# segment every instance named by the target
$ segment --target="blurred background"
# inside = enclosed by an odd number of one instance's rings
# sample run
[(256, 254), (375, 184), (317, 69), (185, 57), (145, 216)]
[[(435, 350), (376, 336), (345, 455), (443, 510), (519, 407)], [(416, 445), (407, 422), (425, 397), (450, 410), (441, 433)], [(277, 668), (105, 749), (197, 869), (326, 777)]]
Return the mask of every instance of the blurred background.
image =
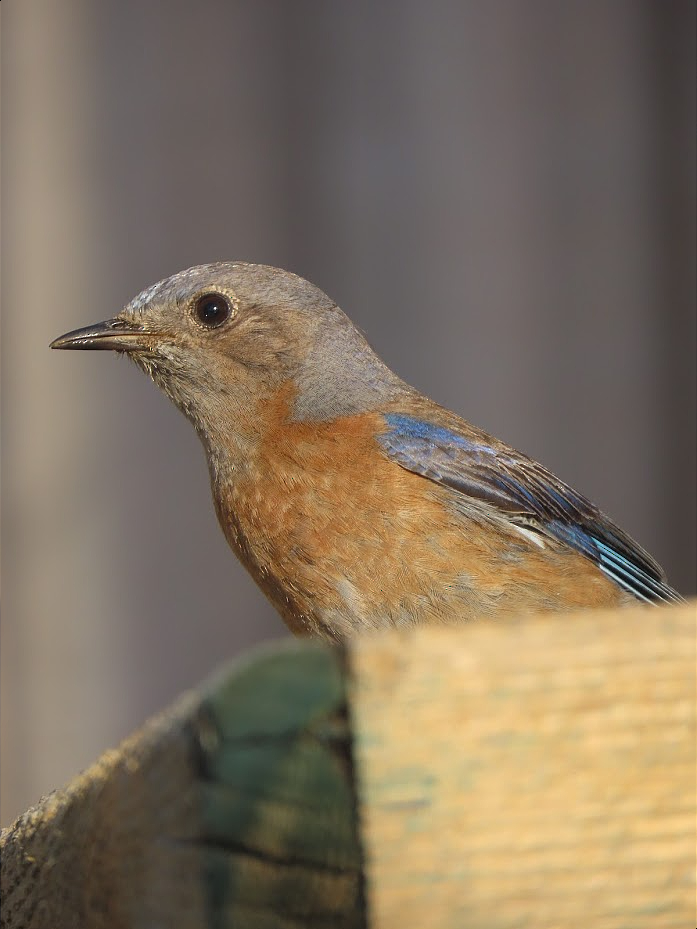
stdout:
[(695, 4), (689, 0), (472, 0), (468, 2), (284, 0), (148, 0), (18, 0), (3, 7), (3, 431), (2, 824), (70, 777), (222, 661), (261, 640), (285, 634), (280, 620), (230, 553), (214, 519), (204, 458), (192, 427), (129, 362), (102, 353), (49, 353), (48, 341), (64, 331), (111, 316), (141, 288), (188, 265), (222, 259), (245, 259), (287, 267), (320, 285), (354, 318), (389, 364), (421, 390), (538, 459), (597, 502), (659, 559), (683, 594), (695, 593)]

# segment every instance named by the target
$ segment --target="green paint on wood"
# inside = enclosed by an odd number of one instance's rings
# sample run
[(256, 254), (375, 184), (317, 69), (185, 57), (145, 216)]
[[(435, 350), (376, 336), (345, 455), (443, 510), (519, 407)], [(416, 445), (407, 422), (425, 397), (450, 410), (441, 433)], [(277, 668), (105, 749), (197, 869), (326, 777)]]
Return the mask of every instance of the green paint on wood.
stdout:
[(271, 926), (356, 928), (365, 926), (362, 861), (358, 833), (349, 728), (346, 719), (346, 699), (340, 653), (318, 643), (293, 643), (261, 651), (212, 686), (193, 725), (200, 779), (200, 811), (210, 925), (219, 929), (235, 925), (258, 929)]
[(343, 676), (339, 654), (319, 643), (292, 642), (260, 649), (249, 659), (239, 663), (215, 688), (206, 702), (221, 738), (227, 740), (279, 735), (300, 730), (329, 717), (345, 704)]

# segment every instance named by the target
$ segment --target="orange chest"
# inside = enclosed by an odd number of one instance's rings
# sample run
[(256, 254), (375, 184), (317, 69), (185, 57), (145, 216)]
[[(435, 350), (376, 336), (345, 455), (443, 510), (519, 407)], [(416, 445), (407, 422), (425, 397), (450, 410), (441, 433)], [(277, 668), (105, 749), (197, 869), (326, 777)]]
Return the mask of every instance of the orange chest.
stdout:
[(382, 423), (377, 417), (365, 416), (331, 424), (287, 424), (279, 428), (263, 443), (238, 479), (226, 487), (216, 488), (216, 504), (219, 520), (231, 546), (295, 632), (317, 631), (320, 615), (326, 628), (328, 615), (341, 616), (376, 611), (372, 600), (384, 598), (374, 587), (382, 587), (383, 578), (399, 575), (389, 567), (396, 557), (401, 560), (406, 554), (396, 539), (417, 541), (424, 527), (420, 517), (420, 495), (426, 483), (385, 458), (374, 438)]
[(384, 457), (373, 437), (382, 424), (377, 416), (351, 417), (328, 424), (284, 423), (269, 433), (234, 484), (222, 491), (220, 519), (239, 535), (238, 542), (263, 563), (270, 561), (276, 569), (284, 559), (318, 562), (342, 535), (357, 539), (370, 537), (374, 531), (377, 515), (394, 513), (394, 501), (407, 477), (404, 471)]

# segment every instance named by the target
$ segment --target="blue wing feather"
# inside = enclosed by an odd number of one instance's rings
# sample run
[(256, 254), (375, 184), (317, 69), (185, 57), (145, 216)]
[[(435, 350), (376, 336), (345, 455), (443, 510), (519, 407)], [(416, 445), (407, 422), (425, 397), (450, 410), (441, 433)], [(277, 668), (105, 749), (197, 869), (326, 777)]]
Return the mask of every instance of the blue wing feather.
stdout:
[(679, 601), (683, 598), (667, 584), (661, 567), (636, 543), (587, 500), (536, 462), (483, 436), (467, 436), (447, 428), (407, 415), (389, 413), (384, 417), (388, 428), (378, 439), (386, 454), (404, 468), (506, 513), (512, 521), (519, 521), (570, 546), (592, 560), (603, 572), (622, 588), (643, 601)]

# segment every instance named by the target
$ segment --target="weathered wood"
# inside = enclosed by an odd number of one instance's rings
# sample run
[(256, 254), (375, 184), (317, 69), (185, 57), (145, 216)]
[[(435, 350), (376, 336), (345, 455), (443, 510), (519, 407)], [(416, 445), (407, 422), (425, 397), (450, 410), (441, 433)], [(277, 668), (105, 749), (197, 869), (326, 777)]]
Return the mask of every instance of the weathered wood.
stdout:
[(659, 610), (650, 608), (535, 618), (509, 623), (480, 623), (456, 630), (420, 629), (356, 641), (350, 653), (351, 703), (360, 784), (362, 839), (367, 860), (370, 925), (375, 929), (417, 926), (421, 929), (545, 929), (588, 926), (598, 929), (671, 929), (695, 925), (695, 605)]
[[(64, 789), (53, 794), (2, 834), (2, 926), (8, 929), (125, 929), (129, 927), (287, 929), (442, 927), (464, 929), (675, 929), (693, 924), (695, 861), (695, 604), (682, 607), (639, 609), (469, 624), (457, 629), (419, 629), (354, 640), (345, 654), (311, 642), (286, 643), (255, 653), (183, 699)], [(367, 879), (368, 921), (363, 886)]]
[(123, 929), (127, 927), (289, 929), (336, 927), (358, 929), (364, 925), (361, 858), (357, 834), (341, 655), (319, 645), (292, 643), (258, 653), (183, 700), (104, 758), (65, 789), (55, 792), (2, 834), (2, 926), (8, 929)]

